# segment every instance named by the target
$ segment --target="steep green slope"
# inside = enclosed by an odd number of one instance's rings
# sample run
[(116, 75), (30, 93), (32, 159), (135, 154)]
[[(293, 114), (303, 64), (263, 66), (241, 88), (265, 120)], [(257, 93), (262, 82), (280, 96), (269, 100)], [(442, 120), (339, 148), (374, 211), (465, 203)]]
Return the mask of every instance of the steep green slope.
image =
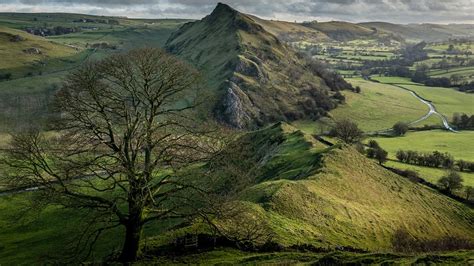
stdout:
[(315, 148), (307, 136), (285, 124), (278, 124), (271, 127), (244, 135), (238, 145), (244, 151), (258, 150), (260, 157), (249, 157), (247, 153), (237, 154), (235, 161), (256, 160), (261, 170), (256, 172), (255, 183), (244, 192), (241, 200), (251, 203), (248, 211), (262, 214), (275, 236), (274, 240), (286, 246), (296, 244), (307, 243), (323, 247), (348, 246), (372, 250), (387, 250), (391, 248), (391, 239), (396, 230), (405, 229), (412, 235), (420, 238), (431, 239), (447, 235), (457, 235), (474, 239), (474, 213), (472, 209), (420, 184), (416, 184), (381, 167), (349, 147)]
[[(267, 31), (251, 17), (240, 13), (225, 4), (218, 4), (215, 10), (201, 21), (186, 24), (167, 41), (167, 49), (192, 63), (201, 69), (209, 83), (214, 99), (210, 100), (217, 118), (230, 125), (237, 128), (250, 128), (263, 125), (270, 122), (320, 116), (335, 106), (337, 101), (331, 98), (334, 94), (323, 79), (317, 74), (310, 72), (302, 59), (297, 56), (295, 52), (288, 48), (275, 36)], [(303, 113), (301, 107), (304, 103), (310, 107)]]

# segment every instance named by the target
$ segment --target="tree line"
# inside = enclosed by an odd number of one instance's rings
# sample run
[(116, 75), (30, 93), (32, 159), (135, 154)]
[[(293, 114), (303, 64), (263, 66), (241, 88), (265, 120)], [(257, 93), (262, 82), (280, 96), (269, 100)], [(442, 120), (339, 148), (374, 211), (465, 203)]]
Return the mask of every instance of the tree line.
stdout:
[(452, 118), (452, 124), (458, 129), (474, 129), (474, 115), (468, 116), (468, 115), (464, 113), (460, 114), (459, 113), (455, 113)]
[(474, 172), (474, 162), (468, 162), (461, 160), (456, 161), (453, 156), (448, 153), (442, 153), (438, 151), (434, 151), (430, 153), (423, 153), (415, 151), (409, 150), (405, 151), (400, 149), (396, 154), (397, 159), (401, 162), (416, 165), (430, 167), (439, 168), (452, 169), (456, 167), (461, 171)]

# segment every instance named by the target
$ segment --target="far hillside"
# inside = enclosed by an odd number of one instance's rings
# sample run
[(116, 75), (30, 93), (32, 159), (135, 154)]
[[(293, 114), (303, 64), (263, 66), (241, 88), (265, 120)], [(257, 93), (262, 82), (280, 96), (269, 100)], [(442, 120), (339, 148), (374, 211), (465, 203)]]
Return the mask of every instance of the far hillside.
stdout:
[(360, 25), (373, 28), (397, 35), (409, 41), (415, 42), (424, 41), (428, 42), (447, 41), (450, 39), (461, 38), (474, 38), (474, 25), (454, 24), (445, 25), (429, 24), (412, 24), (404, 25), (381, 22), (367, 22), (365, 23), (360, 23)]

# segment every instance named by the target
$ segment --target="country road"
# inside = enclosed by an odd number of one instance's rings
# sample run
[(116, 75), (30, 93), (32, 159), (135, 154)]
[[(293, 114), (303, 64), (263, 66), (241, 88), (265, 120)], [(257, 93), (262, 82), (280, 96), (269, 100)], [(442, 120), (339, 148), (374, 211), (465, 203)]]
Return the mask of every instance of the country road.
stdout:
[[(376, 80), (370, 78), (366, 80), (368, 80), (375, 83), (390, 85), (400, 88), (409, 92), (413, 96), (423, 103), (429, 107), (429, 110), (427, 114), (420, 118), (407, 124), (412, 125), (418, 123), (427, 119), (433, 115), (435, 115), (439, 117), (442, 121), (443, 125), (447, 130), (452, 132), (454, 133), (458, 133), (458, 131), (457, 131), (450, 126), (448, 121), (446, 117), (442, 114), (438, 112), (434, 104), (429, 100), (422, 97), (412, 90), (402, 86), (404, 84), (396, 83), (382, 83)], [(375, 131), (370, 133), (381, 133), (390, 131), (393, 129), (385, 129), (383, 130)]]
[(448, 121), (446, 117), (442, 114), (438, 112), (432, 102), (422, 97), (415, 92), (398, 84), (393, 83), (389, 85), (392, 85), (408, 91), (415, 97), (420, 101), (428, 106), (430, 110), (429, 111), (426, 115), (417, 120), (410, 123), (408, 125), (412, 125), (427, 119), (428, 118), (432, 115), (436, 115), (441, 118), (444, 127), (448, 130), (455, 133), (459, 132), (457, 131), (450, 126)]

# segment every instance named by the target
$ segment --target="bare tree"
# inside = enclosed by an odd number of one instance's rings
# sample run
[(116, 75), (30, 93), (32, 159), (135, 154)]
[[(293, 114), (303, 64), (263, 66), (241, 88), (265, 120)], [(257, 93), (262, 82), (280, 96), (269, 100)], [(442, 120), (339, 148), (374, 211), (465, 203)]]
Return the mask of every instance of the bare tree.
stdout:
[[(90, 223), (94, 233), (87, 237), (92, 245), (104, 230), (116, 227), (125, 227), (125, 235), (119, 260), (127, 262), (136, 260), (140, 254), (140, 243), (144, 225), (153, 221), (169, 219), (188, 219), (202, 214), (202, 206), (208, 201), (202, 196), (210, 192), (205, 189), (211, 181), (205, 171), (198, 167), (215, 155), (221, 147), (220, 142), (214, 138), (211, 130), (201, 122), (195, 122), (194, 110), (198, 107), (200, 92), (198, 73), (186, 64), (158, 49), (141, 49), (110, 57), (99, 62), (88, 64), (70, 75), (58, 94), (56, 103), (62, 115), (55, 124), (58, 135), (49, 138), (34, 130), (14, 136), (9, 154), (4, 162), (11, 174), (8, 179), (16, 185), (41, 187), (42, 200), (60, 203), (65, 206), (93, 210), (96, 218)], [(104, 226), (95, 226), (100, 221), (106, 222)]]

